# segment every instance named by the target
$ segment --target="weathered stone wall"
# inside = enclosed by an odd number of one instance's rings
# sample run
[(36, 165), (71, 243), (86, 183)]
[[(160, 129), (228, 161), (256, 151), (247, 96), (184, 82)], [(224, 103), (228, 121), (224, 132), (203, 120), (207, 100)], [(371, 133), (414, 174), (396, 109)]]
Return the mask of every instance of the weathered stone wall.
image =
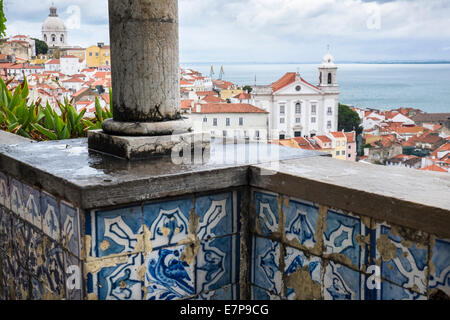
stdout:
[[(252, 189), (253, 240), (252, 251), (252, 299), (272, 299), (379, 300), (422, 300), (450, 296), (450, 241), (418, 230), (414, 230), (368, 217), (300, 199), (262, 190)], [(377, 289), (374, 275), (376, 266), (380, 271), (381, 278), (379, 290)]]

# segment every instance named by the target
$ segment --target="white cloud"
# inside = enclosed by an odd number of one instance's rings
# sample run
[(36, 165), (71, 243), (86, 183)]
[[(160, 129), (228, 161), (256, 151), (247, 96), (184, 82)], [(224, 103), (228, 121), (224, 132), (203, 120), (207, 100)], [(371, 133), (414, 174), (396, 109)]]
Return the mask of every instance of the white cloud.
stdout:
[[(450, 2), (446, 0), (403, 0), (381, 1), (345, 0), (179, 0), (180, 14), (180, 40), (182, 61), (317, 61), (325, 50), (327, 44), (331, 44), (333, 52), (340, 60), (388, 59), (409, 58), (436, 58), (439, 53), (441, 58), (446, 58), (444, 48), (450, 39)], [(100, 42), (108, 42), (108, 23), (107, 0), (79, 0), (75, 2), (70, 0), (54, 0), (62, 19), (68, 19), (67, 7), (76, 3), (81, 9), (81, 30), (70, 30), (69, 40), (72, 45), (88, 46)], [(48, 9), (52, 1), (6, 0), (7, 25), (9, 34), (24, 33), (39, 37), (42, 23), (48, 15)]]

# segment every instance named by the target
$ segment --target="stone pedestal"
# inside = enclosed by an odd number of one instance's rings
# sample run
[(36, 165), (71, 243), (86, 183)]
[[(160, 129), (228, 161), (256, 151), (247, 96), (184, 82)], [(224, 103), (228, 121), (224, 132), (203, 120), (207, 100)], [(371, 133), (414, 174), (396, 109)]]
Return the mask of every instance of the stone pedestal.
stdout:
[[(103, 131), (89, 132), (89, 148), (130, 160), (142, 159), (171, 154), (173, 147), (175, 153), (180, 149), (194, 149), (194, 143), (187, 147), (188, 141), (193, 141), (191, 120), (181, 117), (180, 108), (179, 38), (178, 29), (178, 0), (137, 0), (131, 1), (109, 0), (109, 8), (113, 102), (112, 106), (114, 117), (103, 122)], [(205, 146), (210, 143), (208, 139), (202, 142)]]

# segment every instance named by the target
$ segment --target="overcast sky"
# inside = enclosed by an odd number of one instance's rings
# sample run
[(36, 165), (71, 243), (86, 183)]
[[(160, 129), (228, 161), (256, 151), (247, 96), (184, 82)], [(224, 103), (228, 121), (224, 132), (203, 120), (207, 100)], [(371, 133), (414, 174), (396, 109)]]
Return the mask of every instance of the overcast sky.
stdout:
[[(450, 0), (380, 0), (376, 1), (360, 0), (180, 0), (180, 46), (181, 62), (317, 62), (325, 54), (328, 43), (337, 61), (410, 60), (450, 60)], [(5, 0), (8, 35), (25, 34), (40, 38), (40, 31), (43, 22), (49, 14), (49, 7), (53, 1), (57, 7), (59, 15), (69, 27), (69, 45), (87, 46), (101, 42), (109, 43), (108, 26), (108, 0), (43, 0), (38, 1), (22, 0)], [(81, 25), (77, 23), (77, 13), (79, 9)]]

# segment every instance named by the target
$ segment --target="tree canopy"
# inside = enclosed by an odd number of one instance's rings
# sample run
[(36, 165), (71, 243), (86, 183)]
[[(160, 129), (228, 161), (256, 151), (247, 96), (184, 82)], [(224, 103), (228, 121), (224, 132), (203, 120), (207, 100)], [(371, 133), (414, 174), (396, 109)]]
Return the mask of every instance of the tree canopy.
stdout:
[(348, 106), (339, 103), (338, 131), (342, 131), (343, 130), (347, 132), (356, 131), (357, 135), (362, 134), (361, 120), (359, 117), (359, 115)]
[(35, 41), (36, 51), (36, 55), (43, 54), (47, 54), (48, 52), (48, 45), (44, 41), (34, 38), (32, 39)]
[(2, 0), (0, 0), (0, 37), (5, 37), (6, 35), (6, 24), (7, 20), (4, 13), (4, 1)]

